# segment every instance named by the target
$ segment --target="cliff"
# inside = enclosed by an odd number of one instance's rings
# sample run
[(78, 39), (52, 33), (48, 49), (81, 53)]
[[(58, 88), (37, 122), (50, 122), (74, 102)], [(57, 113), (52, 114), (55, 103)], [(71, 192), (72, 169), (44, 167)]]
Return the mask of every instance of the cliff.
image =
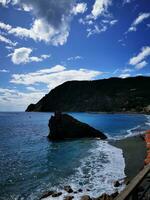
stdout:
[(61, 111), (72, 112), (89, 112), (87, 111), (96, 112), (128, 112), (126, 111), (133, 112), (145, 112), (150, 113), (150, 77), (145, 77), (139, 76), (137, 77), (132, 77), (123, 79), (119, 78), (112, 78), (99, 80), (87, 81), (69, 81), (62, 84), (52, 90), (47, 94), (38, 102), (35, 104), (30, 104), (26, 110), (28, 112), (32, 111), (47, 112)]

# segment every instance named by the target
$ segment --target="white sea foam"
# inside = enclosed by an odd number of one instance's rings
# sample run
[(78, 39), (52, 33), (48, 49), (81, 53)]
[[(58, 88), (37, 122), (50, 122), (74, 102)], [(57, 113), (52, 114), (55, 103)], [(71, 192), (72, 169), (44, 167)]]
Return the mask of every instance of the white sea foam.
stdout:
[(146, 115), (144, 116), (148, 119), (147, 120), (145, 123), (146, 125), (150, 127), (150, 115)]
[[(89, 156), (88, 156), (81, 161), (81, 166), (77, 169), (75, 174), (64, 181), (63, 185), (69, 185), (74, 189), (72, 190), (77, 191), (79, 189), (83, 189), (83, 192), (75, 194), (73, 194), (75, 200), (79, 200), (81, 196), (86, 194), (91, 196), (92, 197), (97, 197), (104, 193), (110, 194), (116, 191), (116, 189), (114, 186), (114, 182), (117, 180), (123, 181), (125, 177), (124, 171), (125, 167), (125, 164), (123, 156), (122, 150), (110, 145), (106, 142), (98, 140), (96, 140), (93, 145), (93, 148), (89, 150)], [(54, 199), (59, 200), (61, 200), (68, 194), (62, 190), (63, 194), (59, 197)], [(55, 198), (49, 197), (45, 199), (47, 200), (51, 200)], [(125, 187), (123, 185), (117, 190), (121, 190)], [(91, 191), (87, 191), (88, 188)]]
[[(138, 125), (137, 126), (131, 129), (127, 130), (127, 132), (128, 134), (124, 136), (125, 138), (134, 136), (139, 135), (143, 133), (142, 131), (139, 131), (139, 128), (142, 126)], [(136, 130), (138, 131), (135, 131)]]
[(138, 125), (133, 128), (127, 130), (126, 133), (128, 134), (124, 135), (120, 135), (116, 134), (114, 134), (118, 136), (108, 136), (108, 139), (111, 140), (121, 140), (125, 138), (131, 137), (143, 134), (145, 132), (141, 130), (140, 131), (141, 125)]

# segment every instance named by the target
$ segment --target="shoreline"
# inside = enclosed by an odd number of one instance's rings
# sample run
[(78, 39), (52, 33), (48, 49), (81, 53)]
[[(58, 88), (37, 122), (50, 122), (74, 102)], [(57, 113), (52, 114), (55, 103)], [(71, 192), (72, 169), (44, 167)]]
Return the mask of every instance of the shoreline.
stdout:
[(120, 111), (116, 112), (115, 111), (113, 112), (114, 111), (110, 112), (112, 111), (108, 112), (94, 111), (86, 111), (82, 113), (93, 114), (137, 114), (150, 115), (150, 112), (140, 112), (126, 111), (126, 112), (124, 111), (120, 112), (122, 111), (118, 112)]
[(133, 136), (119, 140), (113, 141), (109, 141), (110, 144), (118, 148), (122, 149), (124, 158), (125, 160), (125, 173), (127, 177), (125, 178), (129, 181), (131, 181), (133, 177), (137, 175), (140, 170), (144, 167), (144, 161), (146, 157), (146, 143), (141, 135), (136, 135), (138, 136)]
[[(107, 197), (107, 199), (113, 199), (120, 193), (119, 190), (120, 190), (119, 187), (125, 184), (126, 185), (135, 177), (144, 166), (144, 160), (146, 156), (146, 143), (143, 137), (142, 136), (144, 135), (136, 135), (138, 136), (133, 136), (119, 140), (107, 140), (109, 144), (117, 148), (122, 149), (123, 153), (123, 156), (125, 160), (125, 173), (126, 177), (121, 180), (114, 180), (114, 185), (117, 184), (119, 185), (117, 186), (113, 186), (116, 187), (116, 193), (114, 190), (114, 193), (110, 194), (106, 193), (99, 196), (100, 197), (95, 197), (95, 200), (102, 199), (104, 198), (102, 197)], [(84, 197), (89, 197), (86, 199), (90, 200), (92, 199), (87, 190), (87, 192), (82, 194), (79, 199), (84, 200)], [(53, 191), (51, 191), (44, 194), (41, 199), (46, 200), (54, 199), (48, 194)], [(73, 195), (75, 195), (74, 192), (69, 195), (69, 193), (65, 193), (66, 197), (65, 200), (69, 200), (73, 199), (70, 197), (74, 196), (74, 199), (78, 199)], [(64, 191), (59, 191), (55, 194), (58, 195), (60, 194), (60, 197), (57, 198), (60, 199), (58, 200), (63, 199), (61, 195), (62, 195)], [(67, 186), (70, 187), (70, 185)], [(81, 189), (80, 189), (81, 191), (83, 190)]]

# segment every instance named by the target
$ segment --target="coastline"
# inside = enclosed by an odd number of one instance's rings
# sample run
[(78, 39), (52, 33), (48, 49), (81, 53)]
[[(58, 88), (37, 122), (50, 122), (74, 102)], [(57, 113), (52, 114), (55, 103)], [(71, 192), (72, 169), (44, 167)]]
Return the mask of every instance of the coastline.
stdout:
[[(104, 111), (62, 111), (62, 113), (80, 113), (95, 114), (134, 114), (132, 115), (136, 114), (145, 115), (150, 115), (150, 112), (143, 112), (129, 111), (117, 111), (119, 112), (113, 111), (115, 112), (111, 111), (110, 112)], [(38, 113), (53, 113), (56, 111), (18, 111), (20, 112), (33, 113), (31, 112), (35, 113), (33, 112)]]
[(144, 166), (144, 160), (146, 156), (146, 143), (143, 138), (143, 137), (139, 135), (137, 136), (129, 137), (127, 138), (115, 141), (110, 141), (110, 144), (114, 146), (123, 150), (123, 155), (125, 159), (125, 173), (127, 177), (127, 181), (130, 181), (133, 177), (137, 175), (137, 174)]
[(129, 111), (121, 111), (119, 112), (120, 111), (116, 112), (111, 111), (113, 112), (109, 111), (111, 112), (107, 112), (103, 111), (105, 112), (99, 111), (85, 111), (85, 113), (89, 114), (87, 113), (92, 114), (137, 114), (150, 115), (150, 112), (143, 112)]

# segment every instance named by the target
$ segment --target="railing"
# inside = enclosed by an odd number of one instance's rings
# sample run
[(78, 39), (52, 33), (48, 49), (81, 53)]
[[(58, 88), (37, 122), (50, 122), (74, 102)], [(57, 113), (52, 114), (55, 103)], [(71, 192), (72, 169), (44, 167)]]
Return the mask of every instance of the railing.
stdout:
[[(150, 179), (149, 180), (148, 182), (143, 185), (145, 186), (142, 186), (142, 190), (141, 194), (140, 191), (140, 188), (143, 183), (143, 180), (144, 182), (147, 176), (150, 172), (150, 164), (149, 164), (145, 166), (133, 179), (126, 187), (114, 200), (142, 200), (145, 195), (150, 189)], [(139, 196), (139, 192), (140, 194), (140, 195)], [(150, 178), (150, 176), (148, 177)], [(149, 197), (150, 199), (150, 196)]]

